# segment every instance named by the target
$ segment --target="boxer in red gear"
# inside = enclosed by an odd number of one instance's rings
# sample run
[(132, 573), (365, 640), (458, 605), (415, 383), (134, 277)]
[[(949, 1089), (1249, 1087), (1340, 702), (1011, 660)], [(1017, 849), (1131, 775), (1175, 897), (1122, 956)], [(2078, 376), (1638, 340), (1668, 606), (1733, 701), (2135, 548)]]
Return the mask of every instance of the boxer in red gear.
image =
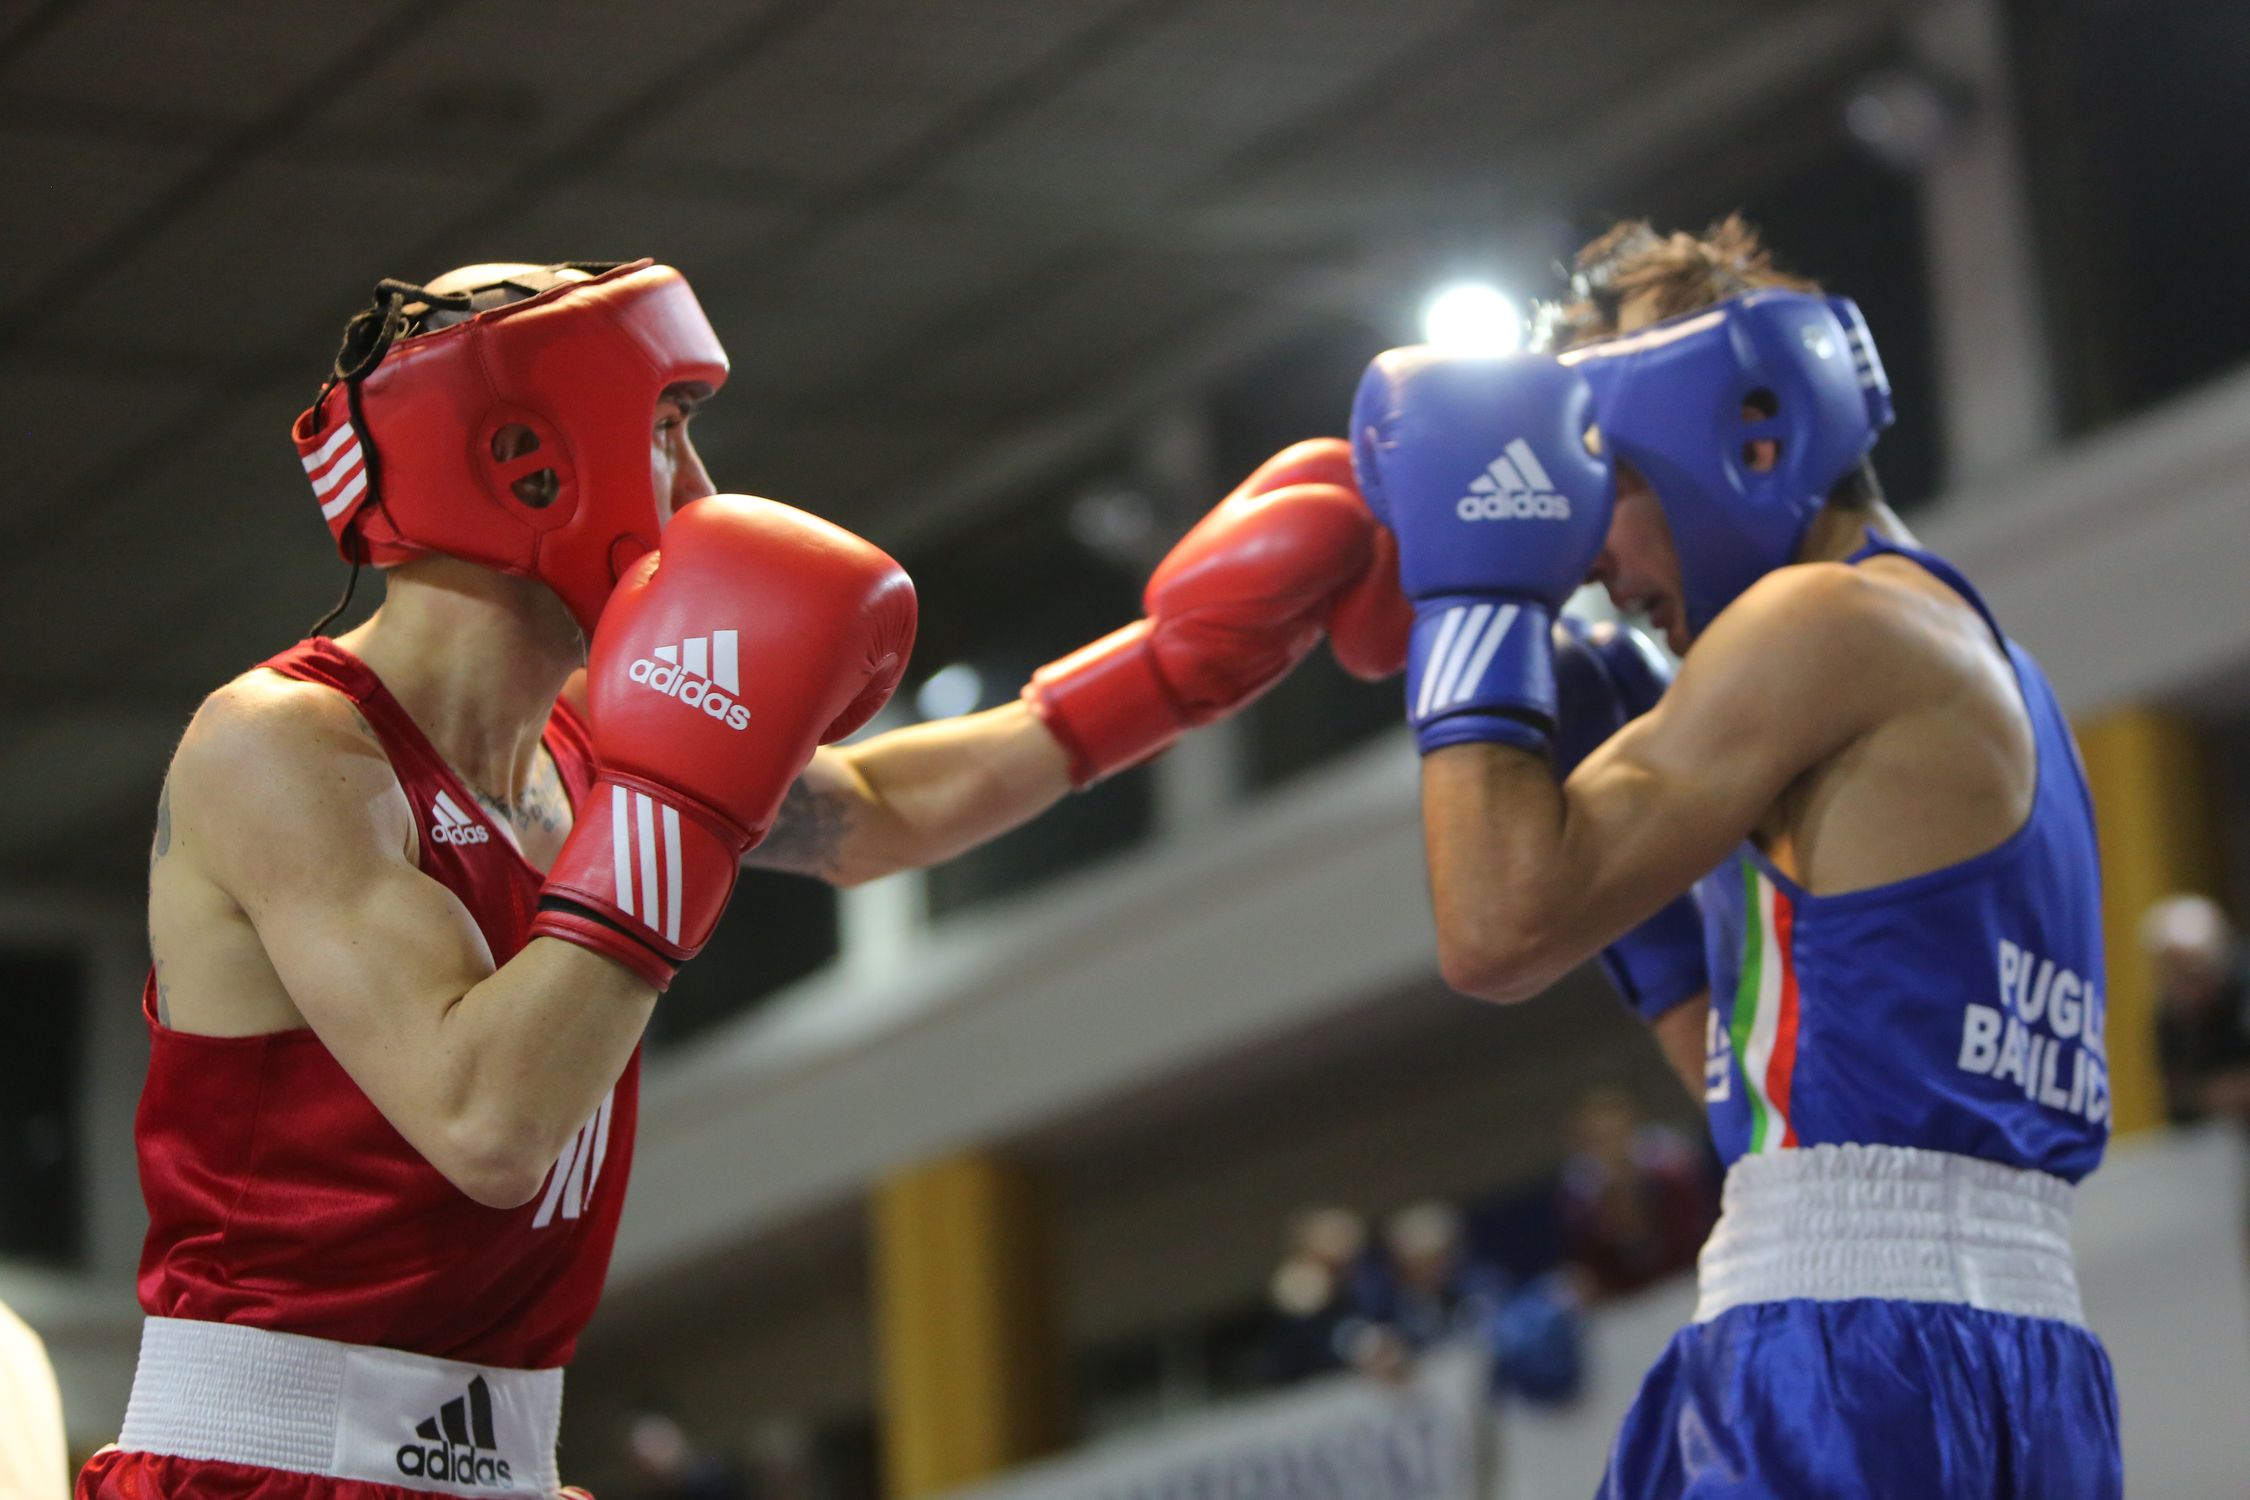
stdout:
[[(83, 1494), (221, 1494), (271, 1490), (277, 1470), (301, 1488), (551, 1493), (561, 1366), (599, 1294), (633, 1142), (637, 1044), (659, 989), (709, 934), (753, 840), (820, 739), (849, 732), (882, 704), (904, 668), (915, 622), (912, 589), (894, 562), (850, 533), (770, 502), (717, 495), (685, 506), (594, 633), (592, 693), (610, 706), (596, 731), (550, 699), (575, 664), (577, 628), (543, 586), (441, 558), (403, 565), (377, 618), (337, 642), (309, 641), (212, 696), (192, 723), (170, 770), (151, 887), (157, 1026), (138, 1132), (152, 1224), (140, 1289), (151, 1318), (121, 1447), (88, 1466)], [(634, 668), (692, 633), (752, 644), (752, 666), (721, 716), (649, 686)], [(479, 789), (495, 762), (460, 753), (496, 744), (529, 760), (527, 794), (506, 802)], [(602, 880), (627, 868), (641, 879), (633, 900)]]
[[(641, 1033), (673, 968), (692, 958), (725, 906), (738, 859), (851, 883), (941, 860), (1016, 827), (1080, 785), (1153, 756), (1185, 730), (1241, 708), (1332, 633), (1339, 660), (1368, 677), (1398, 669), (1405, 637), (1386, 537), (1360, 509), (1341, 442), (1299, 445), (1263, 468), (1180, 545), (1149, 586), (1147, 621), (1041, 672), (1023, 700), (983, 713), (831, 746), (877, 709), (902, 671), (914, 628), (911, 588), (888, 558), (858, 538), (773, 502), (714, 496), (687, 429), (725, 364), (677, 274), (644, 266), (584, 271), (471, 267), (424, 288), (392, 288), (296, 435), (309, 478), (344, 555), (386, 567), (385, 603), (358, 629), (301, 643), (213, 693), (186, 731), (165, 781), (151, 863), (150, 1069), (136, 1129), (151, 1226), (138, 1285), (148, 1324), (126, 1432), (80, 1475), (81, 1497), (248, 1495), (360, 1500), (442, 1493), (551, 1493), (562, 1370), (599, 1295), (631, 1163)], [(547, 410), (557, 349), (628, 353), (587, 370), (600, 411)], [(621, 483), (620, 433), (645, 433), (648, 492)], [(387, 489), (402, 474), (424, 484), (458, 468), (444, 504)], [(474, 548), (428, 530), (460, 516), (479, 529)], [(590, 583), (606, 563), (621, 581), (606, 601)]]

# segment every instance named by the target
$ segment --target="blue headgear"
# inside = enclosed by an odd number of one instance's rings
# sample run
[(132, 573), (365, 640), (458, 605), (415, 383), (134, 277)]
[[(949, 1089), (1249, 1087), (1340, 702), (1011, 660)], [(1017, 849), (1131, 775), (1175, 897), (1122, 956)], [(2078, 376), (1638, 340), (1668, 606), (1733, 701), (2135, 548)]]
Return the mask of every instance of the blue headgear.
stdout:
[[(1812, 518), (1834, 487), (1865, 457), (1893, 417), (1889, 383), (1864, 318), (1852, 300), (1768, 288), (1560, 355), (1588, 378), (1606, 451), (1634, 467), (1653, 488), (1669, 521), (1681, 565), (1688, 626), (1696, 633), (1758, 577), (1793, 560)], [(1749, 445), (1760, 439), (1779, 445), (1774, 467), (1759, 473), (1746, 462)]]

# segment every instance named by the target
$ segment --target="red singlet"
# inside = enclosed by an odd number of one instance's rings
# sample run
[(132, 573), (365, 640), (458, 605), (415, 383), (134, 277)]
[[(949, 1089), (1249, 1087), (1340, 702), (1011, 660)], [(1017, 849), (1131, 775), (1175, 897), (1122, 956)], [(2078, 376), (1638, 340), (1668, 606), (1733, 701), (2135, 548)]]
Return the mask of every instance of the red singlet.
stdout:
[[(544, 1368), (566, 1363), (599, 1298), (618, 1223), (635, 1136), (638, 1051), (602, 1107), (566, 1148), (538, 1196), (515, 1210), (490, 1210), (463, 1195), (400, 1136), (309, 1029), (233, 1039), (180, 1034), (155, 1020), (153, 974), (143, 993), (153, 1052), (136, 1123), (137, 1153), (150, 1222), (137, 1288), (147, 1314), (227, 1322), (503, 1367)], [(263, 664), (284, 676), (331, 687), (353, 701), (378, 737), (419, 822), (419, 868), (459, 897), (500, 964), (521, 949), (543, 879), (492, 822), (394, 698), (362, 662), (326, 639), (313, 639)], [(558, 703), (543, 736), (574, 806), (591, 782), (591, 755), (581, 719)]]

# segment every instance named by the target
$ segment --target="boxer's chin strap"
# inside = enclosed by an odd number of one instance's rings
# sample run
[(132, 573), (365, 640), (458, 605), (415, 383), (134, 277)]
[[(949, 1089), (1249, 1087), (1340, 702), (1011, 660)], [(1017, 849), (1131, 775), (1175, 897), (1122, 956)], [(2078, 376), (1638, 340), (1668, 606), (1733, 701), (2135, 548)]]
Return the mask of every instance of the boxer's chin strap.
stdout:
[[(362, 434), (369, 431), (360, 407), (360, 383), (380, 360), (397, 334), (392, 326), (400, 317), (407, 294), (428, 295), (422, 289), (403, 282), (385, 281), (377, 286), (378, 307), (382, 309), (382, 326), (371, 349), (353, 358), (355, 339), (366, 337), (366, 330), (379, 308), (365, 309), (347, 325), (343, 346), (316, 400), (315, 410), (325, 413), (327, 398), (338, 382), (343, 381), (351, 425)], [(351, 546), (351, 567), (344, 589), (334, 605), (309, 628), (308, 635), (318, 637), (350, 607), (367, 553), (355, 522), (344, 529)], [(369, 493), (366, 504), (378, 504), (381, 493), (380, 456), (372, 442), (363, 443), (365, 472)]]
[(311, 637), (321, 636), (331, 624), (344, 614), (351, 604), (363, 563), (355, 559), (352, 563), (345, 587), (334, 605), (309, 628), (307, 634)]

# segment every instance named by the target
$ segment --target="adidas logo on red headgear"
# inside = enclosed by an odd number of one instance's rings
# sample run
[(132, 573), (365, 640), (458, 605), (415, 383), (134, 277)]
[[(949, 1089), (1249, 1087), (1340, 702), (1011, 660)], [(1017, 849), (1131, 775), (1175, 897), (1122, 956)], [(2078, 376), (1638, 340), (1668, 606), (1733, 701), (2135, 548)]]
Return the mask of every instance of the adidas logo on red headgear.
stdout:
[(746, 729), (751, 713), (732, 696), (739, 693), (738, 631), (722, 630), (703, 636), (686, 638), (677, 646), (656, 646), (649, 657), (638, 658), (627, 671), (629, 679), (671, 697), (738, 731)]

